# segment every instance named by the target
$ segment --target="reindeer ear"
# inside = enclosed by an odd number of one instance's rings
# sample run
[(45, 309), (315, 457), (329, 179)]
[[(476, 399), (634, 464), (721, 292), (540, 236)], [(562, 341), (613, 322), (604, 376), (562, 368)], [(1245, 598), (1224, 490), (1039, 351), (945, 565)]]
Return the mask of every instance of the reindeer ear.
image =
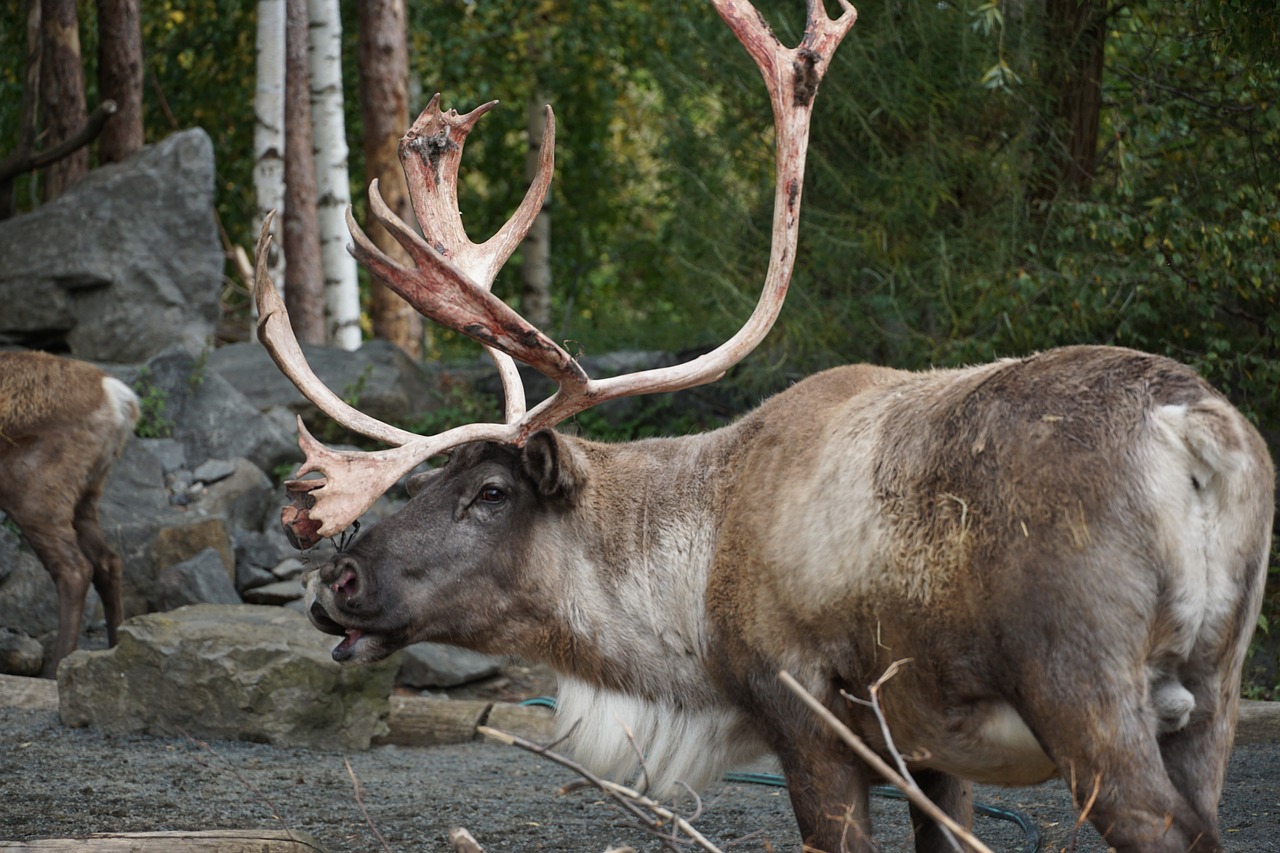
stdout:
[(540, 494), (549, 497), (559, 497), (571, 502), (575, 501), (586, 481), (587, 471), (586, 460), (571, 440), (550, 429), (544, 429), (533, 434), (527, 441), (522, 452), (522, 463), (527, 474), (537, 486)]
[(428, 486), (431, 480), (439, 474), (442, 469), (438, 468), (434, 468), (413, 475), (406, 480), (405, 489), (410, 497), (415, 496)]

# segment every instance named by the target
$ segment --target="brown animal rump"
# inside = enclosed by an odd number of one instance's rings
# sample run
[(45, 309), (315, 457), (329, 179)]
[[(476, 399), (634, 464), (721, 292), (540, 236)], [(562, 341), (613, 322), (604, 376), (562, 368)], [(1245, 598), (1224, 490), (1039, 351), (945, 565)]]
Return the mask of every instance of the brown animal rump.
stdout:
[(54, 579), (58, 594), (59, 626), (53, 654), (46, 656), (44, 674), (53, 675), (59, 662), (76, 647), (87, 592), (91, 583), (102, 599), (110, 644), (114, 645), (122, 614), (120, 558), (108, 547), (98, 521), (98, 503), (108, 471), (133, 430), (140, 413), (136, 396), (127, 386), (88, 363), (37, 352), (0, 352), (0, 507), (20, 528), (24, 537)]

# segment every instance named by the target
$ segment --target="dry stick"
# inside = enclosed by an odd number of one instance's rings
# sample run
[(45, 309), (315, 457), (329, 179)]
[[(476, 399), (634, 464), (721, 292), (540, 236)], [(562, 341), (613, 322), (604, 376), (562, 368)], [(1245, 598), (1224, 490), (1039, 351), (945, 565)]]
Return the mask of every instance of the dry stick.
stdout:
[(625, 786), (598, 777), (581, 765), (538, 744), (508, 733), (486, 726), (478, 726), (477, 731), (482, 735), (505, 744), (517, 747), (549, 759), (571, 770), (611, 797), (658, 835), (665, 839), (657, 822), (644, 813), (644, 809), (663, 820), (671, 822), (696, 846), (710, 853), (724, 853), (717, 846), (703, 836), (686, 820), (657, 802)]
[[(909, 658), (893, 662), (877, 680), (869, 688), (870, 701), (864, 700), (844, 691), (840, 692), (846, 699), (871, 708), (875, 715), (886, 742), (886, 747), (894, 759), (900, 774), (912, 788), (919, 789), (907, 766), (906, 759), (896, 747), (887, 719), (879, 702), (879, 689), (900, 670), (903, 665), (910, 662)], [(963, 849), (948, 826), (940, 825), (941, 831), (952, 847), (959, 851)]]
[(982, 842), (938, 807), (916, 786), (906, 780), (850, 730), (829, 710), (784, 670), (779, 673), (779, 679), (822, 719), (865, 762), (875, 771), (900, 790), (910, 802), (940, 824), (949, 829), (979, 853), (993, 853)]
[(370, 817), (363, 802), (362, 787), (348, 759), (344, 758), (344, 765), (353, 784), (355, 800), (360, 812), (373, 833), (382, 845), (386, 853), (393, 853), (392, 849), (373, 822)]
[[(270, 810), (272, 816), (289, 835), (293, 840), (293, 831), (273, 802), (246, 778), (231, 761), (214, 749), (208, 742), (195, 738), (184, 730), (179, 729), (180, 734), (193, 745), (206, 751), (225, 764), (227, 769), (242, 786), (256, 796), (260, 802)], [(196, 762), (207, 767), (211, 766), (198, 757), (193, 757)]]
[[(1086, 822), (1098, 795), (1099, 795), (1102, 776), (1101, 772), (1096, 772), (1093, 789), (1088, 799), (1085, 803), (1069, 835), (1066, 850), (1075, 850), (1078, 840), (1078, 833)], [(1073, 802), (1078, 802), (1075, 780), (1075, 769), (1073, 764), (1071, 769), (1072, 771), (1071, 790)]]

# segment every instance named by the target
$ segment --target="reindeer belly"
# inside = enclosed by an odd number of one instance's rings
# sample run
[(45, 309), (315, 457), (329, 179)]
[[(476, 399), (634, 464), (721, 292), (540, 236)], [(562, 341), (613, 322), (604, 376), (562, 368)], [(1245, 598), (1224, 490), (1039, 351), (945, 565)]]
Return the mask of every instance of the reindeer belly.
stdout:
[(1057, 769), (1022, 718), (1010, 705), (1002, 702), (983, 702), (964, 712), (959, 721), (949, 719), (946, 729), (897, 742), (897, 746), (914, 766), (939, 770), (983, 784), (1022, 786), (1038, 784), (1056, 775)]

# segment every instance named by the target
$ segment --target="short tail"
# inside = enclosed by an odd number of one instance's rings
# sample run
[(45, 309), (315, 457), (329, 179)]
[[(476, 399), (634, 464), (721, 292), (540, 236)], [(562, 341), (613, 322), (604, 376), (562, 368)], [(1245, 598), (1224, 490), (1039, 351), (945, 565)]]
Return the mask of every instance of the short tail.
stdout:
[(116, 415), (118, 424), (123, 432), (132, 433), (140, 417), (140, 405), (138, 397), (132, 389), (120, 380), (109, 376), (103, 378), (103, 389)]

